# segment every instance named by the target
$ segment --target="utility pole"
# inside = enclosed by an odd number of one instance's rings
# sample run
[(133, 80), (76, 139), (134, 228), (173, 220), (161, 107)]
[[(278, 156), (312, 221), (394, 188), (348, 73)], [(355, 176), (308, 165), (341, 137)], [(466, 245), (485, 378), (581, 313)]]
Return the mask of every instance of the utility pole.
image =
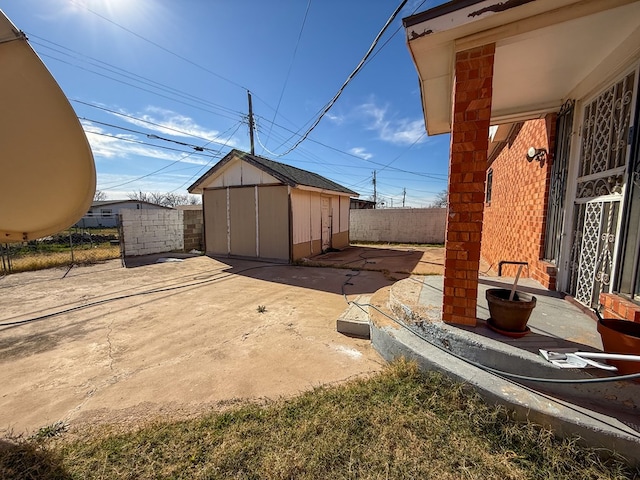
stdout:
[(247, 90), (248, 98), (248, 112), (249, 110), (248, 119), (249, 124), (250, 146), (250, 152), (253, 156), (255, 154), (254, 141), (254, 126), (253, 119), (252, 102), (252, 98), (249, 90)]
[(403, 197), (402, 206), (404, 209), (405, 205), (406, 193), (406, 188), (403, 188)]
[(377, 198), (376, 179), (376, 171), (373, 171), (373, 195), (374, 209), (377, 208)]

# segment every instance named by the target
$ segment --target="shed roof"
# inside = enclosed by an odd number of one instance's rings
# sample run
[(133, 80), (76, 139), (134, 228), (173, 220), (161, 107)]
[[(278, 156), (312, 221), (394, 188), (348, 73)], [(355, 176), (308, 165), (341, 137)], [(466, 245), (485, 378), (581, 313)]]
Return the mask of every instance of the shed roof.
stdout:
[(201, 189), (206, 180), (212, 177), (234, 158), (238, 158), (264, 171), (290, 187), (305, 186), (357, 196), (357, 193), (318, 174), (305, 170), (268, 159), (260, 156), (254, 155), (235, 149), (233, 149), (222, 159), (188, 188), (189, 193), (193, 193)]

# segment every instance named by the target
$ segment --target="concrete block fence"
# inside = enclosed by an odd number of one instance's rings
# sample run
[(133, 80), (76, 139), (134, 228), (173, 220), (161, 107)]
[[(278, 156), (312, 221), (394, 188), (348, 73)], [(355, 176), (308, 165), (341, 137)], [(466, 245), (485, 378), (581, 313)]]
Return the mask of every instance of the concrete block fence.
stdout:
[(204, 251), (204, 236), (203, 213), (203, 209), (198, 210), (184, 210), (184, 249), (187, 253), (193, 250)]
[(121, 213), (121, 222), (122, 228), (124, 256), (133, 256), (184, 250), (184, 212), (179, 210), (135, 210), (124, 209)]
[(446, 227), (446, 208), (424, 208), (420, 209), (358, 209), (350, 210), (350, 241), (405, 243), (421, 243), (444, 244)]

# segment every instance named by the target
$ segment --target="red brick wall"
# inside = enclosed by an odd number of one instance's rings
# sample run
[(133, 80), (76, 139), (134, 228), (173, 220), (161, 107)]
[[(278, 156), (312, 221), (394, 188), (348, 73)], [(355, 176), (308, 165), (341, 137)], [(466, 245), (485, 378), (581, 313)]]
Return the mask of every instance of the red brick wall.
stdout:
[(449, 175), (449, 199), (445, 248), (445, 260), (443, 310), (442, 318), (446, 322), (468, 325), (476, 325), (477, 290), (484, 203), (484, 189), (488, 143), (488, 133), (491, 110), (493, 67), (495, 44), (492, 44), (456, 53), (455, 80), (453, 96), (453, 118)]
[(599, 297), (599, 301), (603, 308), (602, 314), (604, 318), (609, 318), (622, 319), (640, 323), (640, 306), (622, 297), (612, 293), (602, 293)]
[[(492, 266), (492, 271), (497, 272), (500, 261), (519, 261), (528, 262), (529, 268), (523, 268), (522, 276), (529, 276), (548, 288), (555, 289), (555, 267), (541, 260), (544, 255), (544, 239), (549, 180), (555, 138), (555, 114), (550, 114), (544, 119), (533, 120), (525, 122), (515, 137), (510, 140), (490, 166), (493, 172), (492, 199), (485, 206), (481, 256)], [(550, 153), (544, 162), (527, 162), (526, 153), (530, 146), (544, 148)], [(518, 265), (503, 265), (502, 276), (516, 276)]]

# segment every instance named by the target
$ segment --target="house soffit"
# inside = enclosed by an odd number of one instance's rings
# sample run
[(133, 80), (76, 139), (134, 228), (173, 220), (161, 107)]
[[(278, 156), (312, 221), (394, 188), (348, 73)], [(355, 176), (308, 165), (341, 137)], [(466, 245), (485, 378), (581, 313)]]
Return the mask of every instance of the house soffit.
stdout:
[(458, 0), (433, 9), (434, 14), (438, 14), (438, 8), (447, 6), (449, 11), (432, 19), (427, 15), (419, 14), (404, 20), (409, 48), (419, 75), (427, 131), (431, 135), (449, 132), (451, 127), (451, 94), (453, 86), (455, 53), (489, 43), (496, 43), (493, 86), (492, 124), (520, 121), (544, 116), (548, 112), (558, 110), (571, 91), (590, 74), (627, 39), (640, 31), (640, 0), (536, 0), (488, 1)]

